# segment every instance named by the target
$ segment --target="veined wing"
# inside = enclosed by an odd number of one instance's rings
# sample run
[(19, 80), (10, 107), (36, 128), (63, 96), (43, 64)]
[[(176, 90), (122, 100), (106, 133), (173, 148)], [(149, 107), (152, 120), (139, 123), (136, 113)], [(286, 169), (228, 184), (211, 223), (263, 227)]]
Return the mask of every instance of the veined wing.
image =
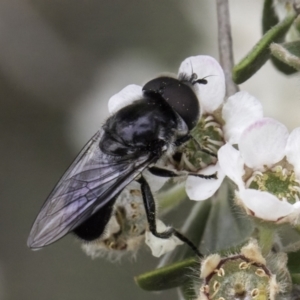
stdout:
[(109, 201), (115, 198), (124, 188), (128, 184), (151, 163), (157, 158), (149, 153), (132, 159), (116, 156), (111, 156), (102, 152), (99, 147), (99, 143), (104, 132), (101, 128), (92, 138), (81, 151), (77, 157), (60, 180), (45, 202), (32, 227), (28, 240), (28, 246), (31, 248), (40, 248), (56, 241), (74, 229), (97, 211)]

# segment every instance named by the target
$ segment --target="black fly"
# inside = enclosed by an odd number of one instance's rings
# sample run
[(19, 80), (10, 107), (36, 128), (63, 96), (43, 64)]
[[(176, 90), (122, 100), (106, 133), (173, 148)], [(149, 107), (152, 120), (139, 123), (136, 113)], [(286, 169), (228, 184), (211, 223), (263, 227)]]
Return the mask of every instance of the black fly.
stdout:
[[(187, 244), (199, 255), (200, 254), (196, 246), (178, 231), (172, 228), (162, 233), (156, 231), (156, 212), (155, 203), (149, 185), (143, 176), (143, 172), (146, 168), (155, 175), (166, 177), (181, 176), (179, 174), (170, 170), (160, 168), (154, 164), (164, 155), (172, 153), (179, 146), (188, 141), (191, 137), (189, 133), (197, 124), (200, 114), (199, 102), (193, 90), (194, 83), (207, 84), (206, 80), (198, 80), (193, 74), (191, 79), (187, 80), (168, 77), (159, 77), (148, 82), (143, 88), (143, 97), (120, 109), (106, 121), (104, 125), (91, 139), (82, 150), (48, 197), (34, 223), (28, 241), (28, 247), (36, 249), (50, 244), (72, 231), (84, 241), (91, 241), (100, 237), (104, 231), (112, 213), (115, 201), (125, 187), (131, 182), (135, 180), (140, 183), (149, 229), (158, 238), (169, 238), (172, 234)], [(189, 174), (206, 178), (216, 178), (215, 174), (208, 176), (196, 174)]]

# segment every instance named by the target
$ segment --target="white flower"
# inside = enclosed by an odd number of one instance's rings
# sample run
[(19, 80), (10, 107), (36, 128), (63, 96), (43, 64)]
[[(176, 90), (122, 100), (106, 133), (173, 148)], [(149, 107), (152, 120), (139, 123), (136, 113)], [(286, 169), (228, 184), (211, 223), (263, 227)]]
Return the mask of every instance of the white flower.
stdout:
[(261, 219), (280, 223), (287, 222), (296, 222), (300, 209), (299, 195), (300, 187), (300, 128), (295, 129), (289, 136), (287, 128), (279, 122), (270, 118), (263, 118), (254, 122), (247, 127), (242, 134), (238, 143), (238, 150), (228, 143), (219, 149), (218, 156), (220, 165), (224, 173), (237, 184), (238, 190), (236, 193), (239, 203), (246, 208), (247, 213)]
[[(223, 71), (220, 65), (214, 58), (207, 56), (198, 56), (187, 58), (181, 65), (179, 71), (179, 78), (186, 74), (186, 77), (191, 77), (193, 73), (196, 73), (198, 78), (205, 78), (208, 84), (199, 84), (195, 85), (195, 91), (199, 100), (202, 113), (202, 119), (204, 119), (204, 128), (212, 128), (219, 133), (221, 139), (217, 141), (210, 138), (206, 139), (208, 143), (207, 148), (213, 152), (217, 152), (218, 148), (223, 145), (226, 141), (234, 145), (239, 141), (241, 134), (246, 127), (254, 121), (263, 118), (263, 109), (261, 104), (258, 99), (243, 91), (237, 93), (225, 100), (225, 79)], [(212, 196), (220, 186), (225, 176), (218, 163), (214, 163), (202, 168), (199, 174), (210, 174), (217, 173), (218, 180), (208, 180), (192, 176), (189, 176), (186, 181), (186, 192), (190, 199), (195, 200), (205, 200)], [(218, 118), (221, 112), (222, 119)], [(202, 129), (201, 134), (205, 135)]]
[(252, 123), (257, 120), (261, 119), (263, 116), (263, 109), (261, 104), (259, 100), (245, 91), (241, 91), (228, 98), (225, 102), (222, 109), (222, 117), (225, 123), (223, 129), (225, 140), (231, 144), (237, 144), (243, 131)]
[[(146, 244), (150, 247), (153, 256), (158, 257), (159, 257), (166, 253), (175, 249), (177, 245), (181, 245), (184, 243), (183, 242), (173, 235), (167, 239), (157, 238), (159, 237), (154, 236), (151, 232), (147, 230), (145, 234), (145, 240)], [(161, 221), (157, 219), (156, 221), (157, 231), (158, 232), (160, 233), (168, 230), (169, 228)]]
[(192, 85), (199, 100), (202, 114), (210, 113), (210, 114), (217, 110), (223, 102), (225, 94), (225, 78), (224, 73), (221, 67), (217, 61), (213, 57), (202, 55), (187, 58), (182, 62), (179, 68), (178, 74), (178, 78), (191, 78), (193, 74), (197, 74), (197, 79), (206, 79), (208, 84), (199, 84)]
[[(198, 126), (203, 123), (203, 126), (199, 128), (199, 134), (206, 139), (207, 144), (203, 145), (203, 141), (197, 141), (203, 146), (210, 151), (216, 153), (217, 149), (224, 143), (222, 132), (220, 129), (220, 125), (215, 119), (213, 115), (221, 106), (223, 103), (225, 95), (225, 79), (223, 70), (217, 61), (213, 57), (201, 55), (187, 58), (181, 63), (178, 74), (178, 78), (190, 78), (196, 74), (198, 79), (204, 79), (208, 82), (206, 84), (198, 83), (193, 85), (193, 88), (199, 100), (203, 122), (200, 121)], [(216, 180), (208, 180), (193, 176), (189, 176), (186, 180), (186, 190), (188, 197), (192, 200), (205, 200), (212, 196), (220, 186), (224, 178), (223, 172), (219, 169), (219, 164), (212, 160), (212, 162), (207, 164), (196, 166), (194, 171), (189, 163), (193, 166), (192, 159), (184, 158), (189, 171), (193, 171), (201, 174), (208, 175), (217, 173), (218, 179)], [(212, 128), (220, 135), (220, 140), (218, 141), (209, 138), (208, 134), (204, 133), (205, 130)]]
[(142, 87), (138, 85), (132, 84), (131, 84), (122, 89), (121, 91), (111, 97), (108, 102), (108, 109), (110, 114), (113, 114), (124, 107), (131, 104), (135, 101), (143, 98), (143, 96)]

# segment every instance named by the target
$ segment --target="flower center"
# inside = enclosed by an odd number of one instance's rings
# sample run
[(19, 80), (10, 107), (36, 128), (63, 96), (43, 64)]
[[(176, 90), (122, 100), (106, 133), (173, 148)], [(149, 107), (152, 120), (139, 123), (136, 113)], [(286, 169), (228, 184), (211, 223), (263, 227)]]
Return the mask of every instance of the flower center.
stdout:
[(269, 299), (270, 293), (270, 272), (264, 265), (250, 261), (242, 255), (238, 255), (222, 259), (217, 268), (205, 279), (205, 283), (200, 290), (210, 300), (223, 300), (236, 299), (243, 300), (248, 299), (265, 300)]
[(292, 204), (299, 201), (300, 193), (300, 182), (296, 179), (294, 171), (284, 168), (279, 165), (271, 169), (261, 172), (254, 172), (250, 179), (248, 180), (247, 185), (250, 188), (269, 192), (276, 196), (278, 199), (287, 201)]
[(215, 164), (217, 158), (200, 150), (202, 149), (207, 152), (212, 153), (216, 155), (219, 149), (224, 143), (224, 137), (221, 125), (217, 122), (213, 116), (209, 115), (205, 115), (201, 117), (201, 118), (196, 127), (192, 130), (191, 135), (194, 137), (181, 147), (179, 149), (175, 154), (173, 158), (176, 160), (177, 155), (177, 161), (176, 168), (182, 170), (196, 172), (202, 169), (211, 164)]

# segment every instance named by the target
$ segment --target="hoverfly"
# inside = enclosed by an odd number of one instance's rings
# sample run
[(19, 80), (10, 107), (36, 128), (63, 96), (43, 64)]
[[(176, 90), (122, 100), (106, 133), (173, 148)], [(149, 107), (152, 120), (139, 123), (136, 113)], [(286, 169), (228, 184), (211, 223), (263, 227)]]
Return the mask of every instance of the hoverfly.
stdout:
[[(150, 232), (156, 237), (166, 239), (174, 235), (187, 244), (200, 256), (197, 247), (187, 238), (172, 227), (164, 232), (157, 232), (156, 221), (156, 205), (149, 185), (142, 172), (146, 169), (156, 176), (169, 177), (181, 176), (182, 174), (162, 168), (155, 164), (165, 155), (172, 155), (178, 147), (182, 145), (192, 138), (190, 132), (196, 125), (200, 116), (200, 108), (198, 99), (193, 89), (193, 85), (208, 83), (203, 79), (197, 80), (197, 75), (193, 74), (188, 80), (185, 76), (178, 79), (166, 76), (155, 78), (144, 85), (142, 89), (142, 96), (138, 99), (116, 111), (113, 115), (109, 117), (103, 126), (90, 140), (85, 146), (60, 180), (43, 205), (33, 225), (28, 240), (28, 246), (33, 249), (37, 249), (53, 243), (71, 231), (84, 241), (93, 241), (102, 235), (111, 217), (115, 202), (126, 186), (136, 180), (140, 185), (144, 205)], [(215, 174), (211, 175), (189, 174), (209, 179), (216, 178)]]

